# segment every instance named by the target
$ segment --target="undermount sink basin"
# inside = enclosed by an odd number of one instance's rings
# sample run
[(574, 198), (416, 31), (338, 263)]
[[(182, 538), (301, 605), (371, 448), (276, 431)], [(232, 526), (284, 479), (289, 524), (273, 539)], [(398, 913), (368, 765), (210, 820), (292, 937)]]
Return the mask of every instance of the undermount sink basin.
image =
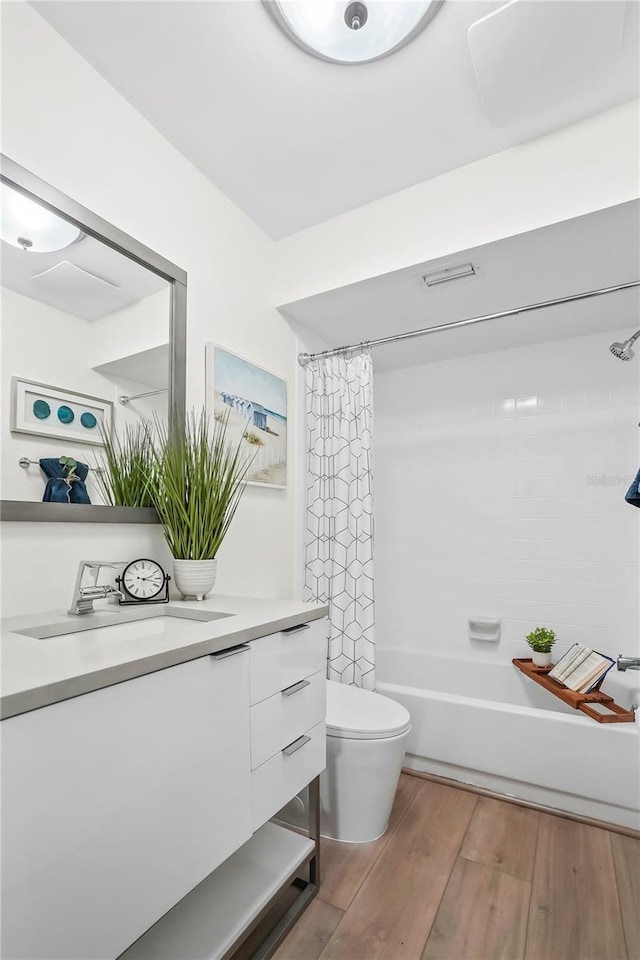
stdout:
[(78, 617), (74, 620), (47, 624), (16, 630), (16, 633), (36, 639), (65, 638), (81, 632), (98, 631), (107, 638), (116, 640), (120, 638), (135, 639), (161, 635), (174, 630), (178, 625), (185, 628), (234, 616), (233, 614), (191, 609), (177, 609), (171, 605), (159, 609), (102, 611)]

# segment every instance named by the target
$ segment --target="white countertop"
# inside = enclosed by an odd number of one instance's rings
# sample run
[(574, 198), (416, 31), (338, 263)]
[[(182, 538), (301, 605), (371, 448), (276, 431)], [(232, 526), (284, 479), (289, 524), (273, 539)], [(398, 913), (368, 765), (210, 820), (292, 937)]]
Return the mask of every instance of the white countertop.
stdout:
[[(77, 628), (79, 618), (60, 611), (11, 618), (0, 622), (2, 676), (0, 683), (0, 718), (4, 719), (212, 653), (328, 615), (327, 606), (290, 600), (267, 600), (252, 598), (214, 596), (202, 602), (173, 601), (168, 605), (178, 613), (186, 608), (232, 615), (216, 621), (188, 622), (164, 616), (156, 634), (149, 620), (148, 636), (140, 636), (137, 628), (129, 638), (122, 626), (115, 640), (109, 630), (89, 629), (69, 635), (38, 640), (15, 631), (53, 623), (60, 624), (68, 622), (70, 629)], [(98, 601), (91, 622), (97, 626), (118, 623), (122, 616), (130, 617), (132, 610)], [(134, 612), (142, 618), (150, 607), (142, 607)]]

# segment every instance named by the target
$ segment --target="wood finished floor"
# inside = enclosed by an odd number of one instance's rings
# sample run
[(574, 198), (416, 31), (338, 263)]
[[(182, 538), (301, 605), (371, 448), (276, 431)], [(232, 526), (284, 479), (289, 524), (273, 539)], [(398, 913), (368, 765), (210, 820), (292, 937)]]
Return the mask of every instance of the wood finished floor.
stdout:
[(349, 845), (324, 840), (321, 891), (275, 954), (275, 960), (552, 960), (640, 960), (640, 841), (600, 829), (402, 774), (387, 834), (371, 844)]

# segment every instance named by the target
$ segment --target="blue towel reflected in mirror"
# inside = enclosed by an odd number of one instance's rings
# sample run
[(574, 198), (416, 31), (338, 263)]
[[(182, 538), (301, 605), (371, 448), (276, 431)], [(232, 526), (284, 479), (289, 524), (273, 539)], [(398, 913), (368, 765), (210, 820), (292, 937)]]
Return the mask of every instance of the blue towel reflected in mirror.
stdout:
[(42, 458), (39, 462), (41, 469), (48, 479), (43, 497), (43, 502), (50, 502), (84, 504), (91, 504), (85, 483), (90, 468), (85, 463), (75, 462), (72, 469), (55, 458)]

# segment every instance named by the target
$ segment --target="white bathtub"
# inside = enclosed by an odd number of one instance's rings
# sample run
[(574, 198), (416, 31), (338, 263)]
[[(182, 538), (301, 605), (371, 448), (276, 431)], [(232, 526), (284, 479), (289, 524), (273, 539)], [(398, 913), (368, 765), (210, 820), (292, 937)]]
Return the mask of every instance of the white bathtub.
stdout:
[[(480, 786), (505, 794), (585, 816), (640, 829), (640, 723), (601, 724), (579, 713), (526, 678), (511, 664), (430, 655), (416, 651), (377, 649), (377, 691), (403, 704), (410, 712), (413, 726), (408, 740), (406, 766)], [(639, 674), (611, 674), (606, 680), (606, 691), (625, 707), (638, 700)]]

